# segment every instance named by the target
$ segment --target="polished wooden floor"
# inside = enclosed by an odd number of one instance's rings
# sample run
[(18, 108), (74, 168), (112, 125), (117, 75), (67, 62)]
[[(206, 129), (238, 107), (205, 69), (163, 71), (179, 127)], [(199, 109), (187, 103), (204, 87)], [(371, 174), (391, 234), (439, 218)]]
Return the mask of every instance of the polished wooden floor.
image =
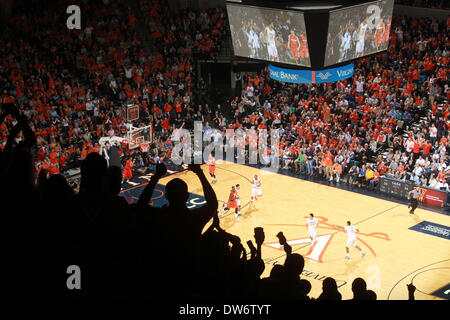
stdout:
[[(312, 286), (310, 297), (316, 297), (321, 293), (322, 280), (326, 277), (334, 277), (344, 300), (352, 297), (351, 286), (353, 279), (360, 277), (366, 280), (368, 288), (375, 291), (379, 300), (393, 299), (405, 301), (408, 297), (406, 284), (413, 282), (416, 287), (416, 299), (440, 299), (430, 294), (436, 290), (450, 283), (450, 244), (449, 240), (407, 229), (425, 220), (447, 226), (450, 226), (450, 216), (418, 208), (414, 215), (409, 214), (406, 205), (295, 178), (242, 165), (223, 162), (217, 165), (216, 174), (218, 180), (213, 186), (220, 201), (227, 201), (231, 185), (241, 184), (240, 193), (243, 217), (235, 222), (233, 211), (221, 217), (221, 227), (233, 234), (238, 235), (243, 243), (253, 238), (254, 227), (264, 227), (265, 241), (262, 251), (266, 266), (263, 276), (268, 276), (274, 263), (284, 263), (285, 254), (278, 244), (277, 233), (282, 231), (292, 246), (294, 252), (302, 254), (306, 259), (302, 278), (309, 280)], [(349, 219), (359, 230), (358, 245), (366, 251), (364, 258), (355, 248), (350, 248), (350, 259), (345, 259), (345, 246), (347, 235), (334, 226), (344, 226)], [(185, 180), (189, 186), (189, 192), (202, 195), (202, 189), (197, 177), (192, 172), (186, 171), (162, 179), (160, 183), (164, 185), (175, 177)], [(308, 239), (308, 231), (305, 224), (308, 213), (313, 213), (320, 221), (318, 229), (318, 242), (312, 249)], [(251, 192), (250, 179), (257, 173), (261, 179), (263, 195), (254, 206), (249, 204)], [(208, 177), (208, 166), (202, 168)]]

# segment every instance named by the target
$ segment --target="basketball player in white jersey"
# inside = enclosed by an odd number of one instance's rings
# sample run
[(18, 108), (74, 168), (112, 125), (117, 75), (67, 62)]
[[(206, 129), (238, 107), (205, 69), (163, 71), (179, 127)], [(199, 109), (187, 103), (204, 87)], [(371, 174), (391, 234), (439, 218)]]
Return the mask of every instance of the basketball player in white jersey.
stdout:
[(317, 230), (318, 223), (319, 223), (317, 218), (314, 218), (314, 217), (313, 213), (310, 213), (308, 218), (307, 221), (307, 225), (309, 233), (309, 236), (311, 240), (311, 246), (312, 246), (317, 242), (316, 238)]
[(340, 61), (344, 61), (348, 51), (350, 49), (351, 43), (351, 38), (350, 34), (348, 30), (347, 29), (345, 33), (341, 38), (341, 57)]
[(249, 46), (251, 49), (251, 53), (250, 57), (252, 58), (256, 58), (258, 56), (258, 52), (261, 47), (259, 43), (259, 38), (258, 36), (253, 29), (254, 28), (251, 28), (249, 33), (248, 34), (249, 42)]
[(364, 257), (365, 253), (357, 244), (357, 241), (355, 231), (359, 232), (359, 231), (355, 226), (351, 225), (351, 221), (347, 221), (347, 226), (343, 227), (335, 225), (337, 227), (345, 231), (346, 231), (348, 237), (346, 245), (346, 254), (345, 258), (348, 259), (350, 258), (349, 254), (349, 250), (350, 246), (352, 246), (359, 250)]
[(252, 182), (251, 200), (251, 204), (253, 204), (257, 199), (257, 197), (262, 195), (261, 184), (259, 177), (255, 174), (253, 179)]
[(364, 52), (365, 38), (367, 27), (368, 27), (367, 22), (367, 17), (361, 24), (359, 28), (358, 37), (358, 39), (356, 45), (356, 55), (357, 57), (362, 56)]
[(275, 36), (275, 32), (274, 27), (272, 22), (268, 27), (265, 28), (265, 32), (267, 47), (268, 54), (269, 56), (269, 60), (278, 61), (278, 54), (276, 46)]

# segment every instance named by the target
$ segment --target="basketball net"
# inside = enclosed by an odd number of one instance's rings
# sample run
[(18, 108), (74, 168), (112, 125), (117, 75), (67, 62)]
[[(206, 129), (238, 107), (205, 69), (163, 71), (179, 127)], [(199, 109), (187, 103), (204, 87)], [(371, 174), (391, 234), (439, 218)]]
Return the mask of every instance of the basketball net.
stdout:
[(130, 126), (130, 127), (127, 133), (128, 147), (130, 150), (135, 149), (139, 147), (142, 152), (148, 152), (150, 148), (150, 144), (152, 141), (152, 125), (141, 127), (136, 127)]

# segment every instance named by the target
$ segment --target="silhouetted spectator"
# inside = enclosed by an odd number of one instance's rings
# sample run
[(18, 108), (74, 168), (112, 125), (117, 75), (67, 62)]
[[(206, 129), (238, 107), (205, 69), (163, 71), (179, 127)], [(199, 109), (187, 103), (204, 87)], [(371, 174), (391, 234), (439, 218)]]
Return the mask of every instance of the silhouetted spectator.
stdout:
[(353, 296), (352, 300), (366, 300), (368, 299), (367, 292), (367, 288), (365, 280), (361, 278), (356, 278), (352, 283), (352, 288)]
[(343, 296), (339, 293), (336, 281), (332, 277), (328, 277), (323, 280), (322, 287), (322, 292), (320, 295), (317, 299), (318, 300), (341, 300)]
[(283, 287), (283, 299), (309, 300), (309, 297), (305, 293), (301, 283), (299, 277), (303, 270), (304, 266), (304, 258), (299, 254), (294, 253), (287, 256), (284, 264)]
[[(202, 185), (206, 203), (203, 207), (189, 210), (186, 205), (189, 196), (187, 183), (178, 178), (173, 179), (166, 184), (166, 195), (169, 205), (159, 209), (150, 207), (148, 214), (140, 219), (146, 223), (152, 234), (151, 239), (156, 242), (151, 244), (164, 264), (154, 266), (157, 270), (153, 277), (157, 276), (154, 282), (164, 281), (159, 287), (158, 295), (162, 297), (177, 296), (184, 296), (189, 293), (192, 288), (195, 277), (195, 270), (197, 253), (202, 231), (206, 224), (217, 212), (218, 203), (215, 193), (199, 165), (191, 165), (190, 169), (197, 175)], [(148, 203), (154, 187), (161, 174), (157, 174), (143, 191), (138, 203), (142, 207)], [(175, 284), (178, 289), (174, 292), (171, 291)], [(165, 167), (162, 163), (157, 168)], [(141, 208), (141, 215), (145, 215)]]

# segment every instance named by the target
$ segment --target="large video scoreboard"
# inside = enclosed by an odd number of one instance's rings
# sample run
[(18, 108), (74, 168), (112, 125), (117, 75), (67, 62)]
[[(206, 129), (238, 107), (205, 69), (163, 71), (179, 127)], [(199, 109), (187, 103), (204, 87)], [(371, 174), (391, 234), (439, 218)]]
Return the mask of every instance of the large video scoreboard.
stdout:
[(393, 9), (393, 1), (383, 1), (378, 1), (351, 7), (330, 11), (325, 59), (324, 65), (327, 66), (373, 54), (387, 49)]
[(234, 4), (227, 4), (227, 8), (234, 51), (236, 56), (251, 58), (279, 63), (311, 67), (309, 53), (304, 16), (301, 11), (283, 10)]
[(314, 69), (318, 70), (331, 66), (341, 65), (353, 60), (375, 54), (387, 50), (394, 0), (365, 1), (361, 0), (333, 0), (331, 5), (327, 7), (314, 5), (314, 1), (302, 2), (282, 2), (239, 0), (228, 0), (226, 4), (234, 52), (236, 56), (260, 60), (291, 67)]

